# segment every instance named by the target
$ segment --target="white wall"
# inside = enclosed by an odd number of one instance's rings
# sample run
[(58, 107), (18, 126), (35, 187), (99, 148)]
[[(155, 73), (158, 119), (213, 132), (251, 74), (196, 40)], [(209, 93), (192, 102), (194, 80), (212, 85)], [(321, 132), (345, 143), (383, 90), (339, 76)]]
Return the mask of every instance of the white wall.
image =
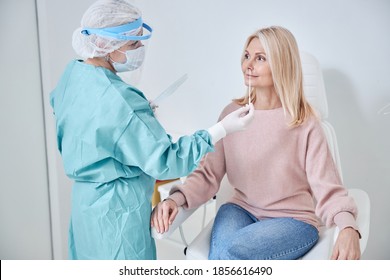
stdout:
[(10, 0), (0, 0), (0, 51), (2, 55), (0, 66), (0, 225), (0, 259), (52, 259), (49, 201), (45, 145), (44, 126), (38, 45), (37, 24), (34, 0), (21, 0), (17, 2)]
[[(167, 0), (163, 1), (133, 0), (135, 4), (143, 10), (145, 21), (155, 29), (149, 46), (140, 87), (150, 99), (154, 98), (166, 87), (184, 73), (188, 73), (189, 79), (157, 112), (163, 125), (171, 131), (185, 133), (210, 126), (215, 122), (221, 109), (233, 98), (244, 94), (239, 62), (243, 44), (247, 36), (260, 27), (276, 24), (285, 26), (294, 33), (301, 48), (315, 55), (322, 65), (328, 94), (330, 121), (334, 126), (338, 137), (345, 184), (349, 187), (361, 187), (369, 193), (372, 205), (371, 233), (364, 259), (390, 259), (390, 246), (388, 240), (390, 229), (385, 217), (390, 211), (390, 205), (387, 201), (390, 193), (390, 140), (390, 114), (378, 114), (381, 108), (390, 103), (390, 51), (390, 40), (388, 36), (390, 1), (382, 0), (335, 0), (321, 1), (299, 0), (294, 1), (282, 0), (267, 1), (261, 0)], [(71, 47), (72, 32), (79, 25), (81, 16), (93, 0), (36, 0), (38, 6), (39, 36), (40, 40), (47, 141), (54, 258), (66, 258), (66, 242), (70, 200), (70, 181), (63, 176), (62, 164), (56, 149), (54, 125), (48, 96), (58, 80), (67, 62), (75, 56)], [(11, 124), (10, 129), (15, 129), (19, 123), (8, 123), (9, 113), (21, 112), (38, 128), (42, 123), (40, 119), (32, 119), (26, 108), (20, 108), (25, 99), (18, 90), (6, 95), (1, 90), (1, 108), (6, 107), (8, 113), (1, 113), (1, 123)], [(21, 61), (16, 66), (23, 65), (24, 45), (14, 51), (6, 49)], [(24, 134), (15, 134), (13, 140), (24, 143)], [(5, 22), (1, 21), (2, 26), (10, 26), (16, 22), (7, 17)], [(30, 76), (21, 79), (37, 82), (40, 77)], [(16, 154), (25, 155), (30, 152), (31, 145)], [(2, 195), (12, 192), (1, 186)], [(2, 226), (11, 222), (2, 217)], [(16, 185), (20, 190), (24, 182), (18, 181)], [(2, 166), (7, 166), (9, 162), (1, 159)], [(24, 69), (30, 73), (37, 73), (32, 69)], [(5, 184), (14, 183), (11, 177)], [(17, 83), (15, 77), (8, 83)], [(8, 66), (13, 65), (13, 61), (8, 60)], [(9, 97), (16, 98), (10, 104)], [(3, 15), (3, 0), (0, 11)], [(18, 86), (28, 86), (19, 82)], [(44, 206), (42, 212), (48, 211)]]

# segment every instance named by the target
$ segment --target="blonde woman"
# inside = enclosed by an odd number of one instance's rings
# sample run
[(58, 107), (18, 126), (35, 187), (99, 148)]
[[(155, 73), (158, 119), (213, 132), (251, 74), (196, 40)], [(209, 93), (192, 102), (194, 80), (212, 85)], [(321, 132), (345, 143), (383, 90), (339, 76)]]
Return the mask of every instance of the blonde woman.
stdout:
[(166, 231), (176, 215), (178, 206), (189, 208), (197, 207), (215, 195), (225, 174), (234, 188), (234, 194), (230, 201), (219, 208), (212, 231), (209, 259), (296, 259), (301, 257), (313, 247), (318, 240), (319, 218), (328, 225), (336, 224), (341, 231), (333, 249), (332, 259), (360, 259), (359, 235), (356, 223), (356, 205), (343, 186), (337, 169), (332, 159), (324, 133), (312, 107), (307, 102), (303, 93), (302, 71), (297, 43), (292, 33), (282, 27), (274, 26), (258, 30), (248, 38), (244, 48), (241, 65), (246, 86), (250, 84), (253, 89), (251, 93), (230, 103), (221, 113), (221, 118), (251, 101), (255, 108), (255, 118), (246, 131), (230, 135), (217, 144), (215, 153), (208, 154), (203, 158), (199, 168), (189, 176), (183, 186), (174, 187), (169, 198), (157, 206), (152, 215), (151, 224), (160, 232)]

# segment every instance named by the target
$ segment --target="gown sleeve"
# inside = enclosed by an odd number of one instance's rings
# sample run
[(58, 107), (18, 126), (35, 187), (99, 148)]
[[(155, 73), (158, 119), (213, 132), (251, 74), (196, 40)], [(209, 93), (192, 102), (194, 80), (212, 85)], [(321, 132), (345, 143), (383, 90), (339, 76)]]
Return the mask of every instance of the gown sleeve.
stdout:
[(205, 130), (200, 130), (191, 135), (180, 137), (176, 143), (173, 143), (171, 138), (154, 116), (152, 111), (146, 100), (146, 107), (135, 110), (130, 112), (122, 133), (115, 144), (114, 152), (116, 157), (124, 164), (126, 165), (140, 168), (143, 172), (156, 179), (164, 180), (186, 176), (196, 168), (202, 158), (205, 154), (214, 150), (209, 133)]

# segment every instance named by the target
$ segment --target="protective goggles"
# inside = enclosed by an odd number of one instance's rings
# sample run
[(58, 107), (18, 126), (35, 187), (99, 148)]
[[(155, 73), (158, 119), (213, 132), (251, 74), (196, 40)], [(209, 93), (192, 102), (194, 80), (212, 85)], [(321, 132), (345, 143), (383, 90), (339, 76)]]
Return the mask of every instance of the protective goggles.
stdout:
[[(99, 28), (86, 28), (81, 31), (82, 34), (87, 35), (95, 34), (104, 37), (109, 37), (121, 40), (129, 41), (134, 40), (134, 41), (139, 40), (146, 40), (150, 38), (152, 34), (152, 28), (148, 25), (142, 21), (142, 18), (140, 18), (135, 21), (122, 25), (113, 27)], [(137, 29), (141, 27), (141, 26), (150, 32), (146, 35), (134, 35), (128, 36), (123, 34)]]

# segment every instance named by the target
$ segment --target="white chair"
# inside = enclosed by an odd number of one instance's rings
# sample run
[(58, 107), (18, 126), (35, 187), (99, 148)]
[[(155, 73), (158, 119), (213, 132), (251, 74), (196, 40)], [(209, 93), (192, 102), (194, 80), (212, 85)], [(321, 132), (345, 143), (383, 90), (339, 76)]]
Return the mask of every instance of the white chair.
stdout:
[[(301, 52), (301, 57), (304, 79), (304, 85), (305, 95), (308, 100), (316, 109), (320, 116), (330, 149), (341, 176), (342, 177), (341, 167), (336, 137), (334, 129), (326, 120), (328, 116), (328, 107), (324, 83), (321, 69), (319, 63), (315, 57), (305, 52)], [(370, 214), (370, 201), (366, 192), (360, 189), (348, 189), (349, 193), (354, 199), (358, 207), (358, 216), (357, 221), (362, 237), (359, 241), (362, 255), (366, 247), (369, 234)], [(302, 257), (303, 260), (314, 259), (329, 259), (332, 252), (333, 245), (338, 235), (338, 231), (337, 227), (327, 228), (323, 225), (320, 229), (320, 238), (318, 242), (307, 254)], [(213, 218), (202, 230), (198, 236), (190, 243), (186, 249), (186, 259), (208, 259), (211, 231), (213, 223)], [(179, 212), (169, 231), (163, 234), (159, 234), (153, 228), (152, 233), (154, 238), (159, 239), (166, 238), (182, 224), (196, 209), (187, 210), (180, 207)], [(232, 195), (232, 188), (229, 183), (226, 176), (225, 176), (221, 183), (220, 191), (216, 194), (216, 210)], [(160, 187), (160, 192), (164, 198), (172, 185), (181, 183), (180, 179), (178, 182), (173, 182), (169, 185)]]

